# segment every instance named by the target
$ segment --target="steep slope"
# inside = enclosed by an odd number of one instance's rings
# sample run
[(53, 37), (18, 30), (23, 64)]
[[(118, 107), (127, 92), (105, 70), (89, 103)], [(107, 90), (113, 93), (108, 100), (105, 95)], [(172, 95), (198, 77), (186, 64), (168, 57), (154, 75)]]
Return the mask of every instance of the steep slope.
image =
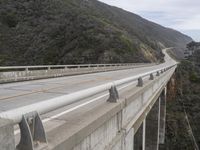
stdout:
[(95, 0), (20, 0), (16, 1), (10, 0), (0, 0), (0, 65), (26, 65), (49, 64), (63, 64), (86, 63), (106, 63), (129, 62), (147, 62), (158, 61), (162, 55), (160, 50), (164, 47), (181, 47), (193, 39), (191, 38), (171, 29), (165, 28), (157, 24), (147, 21), (139, 16), (115, 7), (110, 6)]
[[(174, 92), (175, 96), (171, 98), (172, 93), (168, 90), (167, 112), (166, 127), (166, 141), (161, 150), (190, 150), (199, 149), (195, 147), (200, 145), (200, 125), (199, 127), (200, 121), (200, 80), (200, 51), (196, 50), (193, 55), (189, 56), (187, 60), (184, 60), (180, 62), (176, 70), (175, 77), (175, 83), (176, 87)], [(172, 87), (168, 85), (169, 89)]]

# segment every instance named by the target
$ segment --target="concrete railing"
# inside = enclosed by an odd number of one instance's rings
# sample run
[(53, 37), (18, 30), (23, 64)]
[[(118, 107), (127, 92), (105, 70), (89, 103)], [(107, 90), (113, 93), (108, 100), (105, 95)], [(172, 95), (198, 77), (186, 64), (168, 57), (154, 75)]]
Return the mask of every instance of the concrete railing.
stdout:
[(123, 64), (94, 64), (74, 65), (54, 65), (34, 66), (14, 66), (0, 67), (0, 83), (12, 82), (17, 81), (21, 81), (37, 79), (47, 78), (64, 76), (91, 73), (107, 71), (110, 71), (124, 69), (134, 68), (138, 67), (156, 65), (153, 63), (127, 63)]

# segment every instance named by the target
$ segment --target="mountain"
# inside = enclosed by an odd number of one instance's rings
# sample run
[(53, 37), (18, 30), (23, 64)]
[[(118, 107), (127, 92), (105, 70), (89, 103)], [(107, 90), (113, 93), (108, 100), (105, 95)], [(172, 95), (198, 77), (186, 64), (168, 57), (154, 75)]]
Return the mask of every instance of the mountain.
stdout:
[(161, 49), (165, 47), (183, 47), (193, 39), (181, 33), (146, 20), (139, 16), (116, 7), (110, 6), (95, 0), (11, 0), (0, 0), (0, 65), (26, 65), (59, 64), (95, 63), (146, 62), (151, 62), (160, 61), (162, 57)]

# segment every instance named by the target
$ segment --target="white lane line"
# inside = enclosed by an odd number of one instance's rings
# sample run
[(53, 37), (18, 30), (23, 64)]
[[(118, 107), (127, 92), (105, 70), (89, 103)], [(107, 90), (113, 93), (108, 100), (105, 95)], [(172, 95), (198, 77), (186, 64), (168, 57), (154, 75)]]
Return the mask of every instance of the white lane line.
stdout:
[[(51, 120), (61, 116), (70, 112), (86, 105), (96, 101), (104, 97), (109, 95), (109, 93), (102, 95), (91, 100), (79, 105), (69, 109), (60, 113), (50, 117), (42, 120), (43, 123), (47, 122)], [(135, 82), (132, 82), (126, 85), (119, 88), (117, 89), (120, 90), (121, 90), (131, 85), (136, 83), (138, 81), (133, 81)], [(20, 132), (20, 130), (18, 129), (14, 131), (14, 135), (19, 134)]]
[[(42, 121), (43, 123), (47, 122), (51, 120), (59, 117), (72, 111), (84, 106), (95, 101), (97, 101), (97, 100), (109, 95), (109, 93), (102, 95), (98, 97), (84, 103), (74, 107), (62, 112), (51, 117), (47, 118)], [(120, 90), (127, 87), (128, 86), (129, 86), (134, 83), (129, 83), (129, 84), (118, 89)]]
[(47, 122), (51, 120), (59, 117), (72, 111), (84, 106), (88, 104), (98, 100), (99, 99), (109, 95), (110, 94), (105, 94), (103, 95), (98, 97), (84, 103), (74, 107), (62, 112), (51, 117), (47, 118), (41, 121), (44, 123)]

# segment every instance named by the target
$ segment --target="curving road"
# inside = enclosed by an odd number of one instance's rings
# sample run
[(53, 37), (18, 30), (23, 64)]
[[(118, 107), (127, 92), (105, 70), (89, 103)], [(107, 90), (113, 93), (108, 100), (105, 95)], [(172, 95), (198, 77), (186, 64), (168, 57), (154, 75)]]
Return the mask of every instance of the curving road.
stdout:
[(165, 55), (165, 63), (158, 65), (146, 67), (138, 68), (123, 70), (114, 71), (98, 73), (88, 74), (73, 76), (55, 78), (38, 80), (22, 82), (6, 84), (1, 84), (0, 87), (0, 112), (27, 105), (35, 103), (40, 101), (44, 101), (53, 98), (64, 95), (84, 89), (96, 86), (107, 82), (116, 80), (121, 79), (142, 73), (156, 69), (158, 69), (168, 65), (176, 63), (173, 59), (170, 58), (166, 52), (166, 50), (162, 50)]

